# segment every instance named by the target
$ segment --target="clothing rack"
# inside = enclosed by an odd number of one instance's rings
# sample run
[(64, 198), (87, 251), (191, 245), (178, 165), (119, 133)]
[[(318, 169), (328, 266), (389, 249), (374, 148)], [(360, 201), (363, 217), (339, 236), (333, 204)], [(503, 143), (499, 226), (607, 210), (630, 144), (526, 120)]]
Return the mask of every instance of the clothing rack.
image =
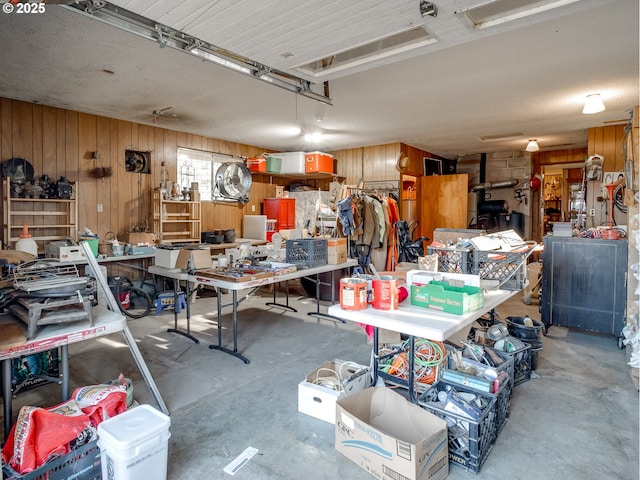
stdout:
[(361, 194), (376, 195), (380, 194), (385, 195), (393, 194), (399, 198), (399, 180), (366, 181), (360, 180), (357, 185), (343, 185), (341, 199), (355, 194)]

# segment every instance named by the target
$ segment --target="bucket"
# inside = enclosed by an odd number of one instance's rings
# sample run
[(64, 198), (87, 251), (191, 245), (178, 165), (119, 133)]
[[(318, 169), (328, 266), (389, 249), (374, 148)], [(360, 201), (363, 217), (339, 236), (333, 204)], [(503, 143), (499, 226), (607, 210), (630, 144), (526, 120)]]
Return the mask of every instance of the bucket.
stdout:
[(361, 310), (366, 309), (367, 305), (366, 290), (366, 280), (358, 278), (345, 278), (340, 280), (340, 305), (343, 310)]
[(102, 478), (110, 480), (138, 480), (143, 479), (166, 480), (170, 418), (149, 405), (141, 405), (103, 421), (98, 426), (98, 445), (101, 451), (101, 458)]
[(396, 277), (384, 275), (378, 279), (374, 278), (372, 281), (373, 293), (373, 308), (385, 310), (393, 310), (398, 308), (398, 281)]
[(532, 356), (532, 370), (536, 369), (538, 352), (542, 350), (543, 344), (540, 333), (544, 328), (544, 324), (537, 320), (531, 319), (528, 317), (507, 317), (506, 320), (509, 333), (513, 336), (530, 345)]
[(79, 238), (83, 241), (86, 241), (89, 245), (92, 252), (95, 258), (97, 258), (99, 253), (98, 251), (99, 247), (99, 238), (97, 237), (85, 237), (83, 236)]

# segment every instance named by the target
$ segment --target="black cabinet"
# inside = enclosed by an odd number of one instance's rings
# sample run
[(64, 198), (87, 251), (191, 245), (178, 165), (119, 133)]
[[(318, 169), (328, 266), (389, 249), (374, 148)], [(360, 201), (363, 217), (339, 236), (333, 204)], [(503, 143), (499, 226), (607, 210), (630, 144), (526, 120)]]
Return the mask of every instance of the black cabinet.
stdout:
[(555, 325), (582, 329), (616, 336), (620, 335), (625, 322), (627, 262), (628, 243), (624, 240), (606, 240), (579, 238), (545, 237), (543, 241), (544, 249), (542, 256), (543, 272), (542, 284), (541, 313), (542, 321), (546, 326)]

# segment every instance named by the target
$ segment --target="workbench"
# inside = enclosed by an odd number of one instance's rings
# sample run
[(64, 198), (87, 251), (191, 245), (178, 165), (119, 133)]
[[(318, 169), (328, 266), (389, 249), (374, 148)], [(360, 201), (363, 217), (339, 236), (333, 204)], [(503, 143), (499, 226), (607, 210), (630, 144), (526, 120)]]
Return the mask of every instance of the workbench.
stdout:
[(378, 329), (381, 328), (407, 335), (410, 343), (409, 362), (409, 377), (407, 383), (410, 400), (416, 403), (414, 380), (414, 341), (416, 337), (436, 341), (440, 341), (466, 338), (473, 322), (494, 309), (508, 299), (520, 292), (509, 290), (488, 290), (484, 292), (483, 307), (475, 311), (461, 315), (452, 314), (411, 305), (407, 299), (394, 310), (385, 310), (375, 309), (369, 306), (364, 310), (343, 310), (339, 304), (328, 307), (328, 313), (333, 316), (357, 323), (369, 325), (374, 327), (373, 349), (373, 361), (374, 383), (377, 378), (379, 357), (378, 352)]
[(114, 333), (122, 332), (131, 353), (143, 377), (162, 412), (168, 415), (169, 413), (132, 335), (127, 325), (125, 316), (118, 312), (112, 311), (103, 306), (96, 306), (93, 313), (94, 319), (93, 327), (86, 321), (49, 325), (40, 328), (34, 340), (28, 341), (17, 321), (9, 315), (0, 315), (0, 326), (3, 334), (0, 338), (0, 359), (2, 371), (2, 394), (4, 402), (4, 439), (11, 430), (13, 414), (12, 410), (11, 373), (12, 360), (23, 355), (28, 355), (59, 347), (61, 351), (60, 361), (61, 371), (62, 402), (69, 400), (69, 365), (68, 346), (74, 343), (93, 339)]

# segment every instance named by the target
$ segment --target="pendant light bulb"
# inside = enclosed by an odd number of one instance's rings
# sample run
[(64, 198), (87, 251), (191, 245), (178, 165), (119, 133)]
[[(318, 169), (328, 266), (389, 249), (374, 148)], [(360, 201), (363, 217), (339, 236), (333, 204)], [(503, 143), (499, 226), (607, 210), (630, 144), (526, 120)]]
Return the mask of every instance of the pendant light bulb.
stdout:
[(605, 110), (605, 106), (601, 98), (600, 94), (592, 94), (587, 96), (583, 110), (583, 114), (592, 114), (601, 112)]
[(525, 150), (528, 152), (535, 152), (540, 150), (538, 149), (540, 149), (536, 139), (530, 139), (527, 145)]

